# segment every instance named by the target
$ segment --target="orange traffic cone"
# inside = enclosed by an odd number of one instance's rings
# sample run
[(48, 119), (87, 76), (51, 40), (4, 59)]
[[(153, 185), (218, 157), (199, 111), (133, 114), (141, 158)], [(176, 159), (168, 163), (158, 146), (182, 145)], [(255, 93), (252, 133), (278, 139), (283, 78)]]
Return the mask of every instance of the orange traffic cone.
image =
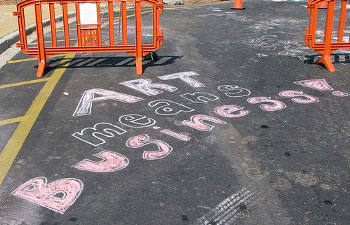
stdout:
[(243, 0), (233, 0), (234, 2), (233, 7), (231, 9), (237, 10), (241, 10), (245, 9), (243, 6)]
[(321, 9), (327, 9), (328, 8), (328, 4), (325, 0), (324, 2), (320, 3), (318, 8)]

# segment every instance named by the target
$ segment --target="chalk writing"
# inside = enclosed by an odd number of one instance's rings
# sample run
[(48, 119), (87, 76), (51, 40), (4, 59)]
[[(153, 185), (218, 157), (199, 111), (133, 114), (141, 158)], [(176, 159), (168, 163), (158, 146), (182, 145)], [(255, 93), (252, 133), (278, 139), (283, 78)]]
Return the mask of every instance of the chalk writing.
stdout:
[(267, 111), (276, 111), (281, 110), (287, 107), (283, 102), (276, 100), (271, 100), (271, 97), (252, 97), (254, 98), (249, 98), (247, 99), (248, 103), (252, 104), (267, 103), (272, 103), (270, 104), (261, 104), (260, 107), (262, 110)]
[(173, 149), (169, 144), (160, 140), (155, 140), (150, 138), (147, 134), (142, 134), (144, 135), (140, 135), (133, 137), (129, 138), (126, 143), (126, 146), (132, 148), (140, 148), (147, 145), (152, 144), (153, 144), (157, 145), (158, 149), (158, 151), (144, 151), (143, 155), (143, 159), (148, 160), (155, 160), (160, 159), (165, 157), (171, 153)]
[(23, 184), (15, 190), (12, 194), (13, 195), (54, 211), (59, 213), (64, 214), (67, 209), (74, 203), (81, 193), (83, 189), (83, 183), (79, 179), (71, 178), (66, 178), (54, 181), (48, 184), (47, 183), (47, 179), (44, 177), (37, 177), (30, 180)]
[(119, 117), (119, 122), (124, 125), (128, 127), (135, 128), (141, 128), (148, 127), (152, 126), (156, 124), (156, 121), (153, 119), (142, 115), (136, 114), (129, 114)]
[(260, 58), (262, 57), (266, 57), (270, 55), (267, 54), (259, 53), (255, 54)]
[[(274, 35), (264, 35), (260, 37), (253, 39), (250, 40), (249, 44), (253, 44), (253, 47), (258, 50), (271, 51), (275, 50), (277, 47), (276, 38), (278, 38), (278, 36)], [(269, 29), (269, 27), (264, 25), (259, 25), (262, 26), (264, 30)], [(273, 27), (272, 29), (274, 29)]]
[[(214, 110), (215, 113), (223, 117), (230, 118), (236, 118), (245, 116), (249, 114), (249, 111), (247, 110), (242, 110), (245, 108), (235, 105), (225, 105), (217, 107)], [(239, 112), (234, 114), (233, 114), (234, 112)]]
[(251, 94), (250, 90), (246, 89), (247, 88), (242, 88), (236, 85), (222, 85), (218, 87), (219, 92), (220, 91), (225, 92), (225, 95), (229, 97), (242, 97), (249, 96)]
[(189, 137), (185, 135), (180, 134), (170, 130), (166, 129), (161, 131), (160, 132), (162, 133), (170, 136), (182, 141), (185, 141), (186, 142), (190, 140), (190, 137)]
[(100, 173), (103, 172), (115, 172), (123, 169), (126, 168), (129, 163), (129, 159), (124, 156), (118, 153), (113, 152), (109, 151), (102, 151), (98, 153), (93, 155), (94, 156), (103, 160), (99, 161), (92, 161), (88, 159), (85, 159), (72, 166), (74, 168), (85, 171), (96, 172)]
[(317, 97), (309, 95), (304, 94), (302, 91), (290, 90), (286, 90), (288, 91), (283, 91), (279, 93), (280, 96), (284, 98), (291, 98), (293, 102), (302, 104), (306, 104), (315, 103), (319, 101)]
[[(177, 88), (176, 87), (165, 84), (156, 83), (152, 83), (152, 80), (148, 79), (135, 79), (137, 80), (126, 81), (119, 84), (121, 84), (125, 86), (140, 92), (144, 94), (150, 96), (154, 96), (164, 92), (163, 91), (160, 91), (163, 90), (170, 92), (173, 92), (177, 90)], [(157, 89), (162, 89), (160, 90)]]
[[(28, 181), (15, 190), (12, 194), (16, 196), (62, 214), (76, 201), (83, 189), (83, 184), (80, 180), (72, 178), (61, 179), (48, 184), (46, 177), (38, 177)], [(71, 167), (79, 170), (100, 173), (106, 173), (120, 171), (128, 166), (129, 160), (126, 156), (112, 151), (102, 151), (92, 156), (102, 160), (95, 160), (84, 159)], [(91, 115), (92, 103), (108, 100), (112, 100), (127, 103), (134, 103), (145, 99), (104, 89), (91, 89), (84, 92), (76, 109), (73, 116)], [(126, 146), (130, 148), (145, 148), (142, 158), (146, 160), (157, 160), (166, 157), (173, 151), (173, 147), (163, 141), (150, 138), (147, 133), (129, 138), (126, 142)], [(127, 131), (111, 123), (102, 122), (72, 134), (72, 136), (93, 146), (97, 146), (106, 143), (106, 139), (127, 133)], [(119, 123), (130, 128), (148, 128), (157, 130), (162, 134), (169, 136), (186, 143), (192, 139), (188, 136), (168, 129), (161, 129), (157, 124), (157, 120), (138, 114), (127, 114), (119, 117)], [(120, 83), (123, 85), (150, 96), (157, 95), (164, 91), (173, 92), (178, 88), (169, 85), (154, 83), (147, 79), (138, 79)], [(192, 112), (194, 109), (170, 100), (162, 99), (149, 102), (148, 106), (155, 109), (156, 114), (165, 116), (178, 114), (182, 112)], [(209, 123), (225, 125), (227, 122), (212, 116), (199, 114), (191, 116), (190, 120), (183, 120), (182, 125), (201, 131), (211, 131), (215, 126)], [(215, 108), (214, 112), (219, 116), (227, 118), (239, 118), (248, 115), (249, 111), (239, 105), (223, 105)], [(246, 100), (251, 104), (260, 104), (261, 109), (267, 111), (274, 111), (281, 110), (287, 107), (282, 101), (274, 100), (269, 97), (253, 97)], [(279, 93), (282, 98), (291, 98), (292, 102), (306, 104), (319, 102), (317, 97), (305, 94), (303, 91), (287, 90)], [(192, 87), (197, 88), (203, 87), (205, 85), (195, 80), (190, 76), (199, 76), (194, 72), (185, 72), (160, 76), (159, 79), (164, 80), (180, 79)], [(204, 92), (190, 92), (179, 95), (192, 103), (205, 103), (217, 100), (220, 97)], [(218, 90), (225, 93), (226, 97), (245, 97), (251, 94), (251, 90), (234, 85), (219, 85)], [(333, 90), (324, 79), (296, 81), (295, 84), (323, 91), (329, 91)], [(332, 94), (339, 97), (346, 97), (348, 93), (334, 90)], [(150, 144), (157, 145), (156, 149), (147, 149)], [(228, 214), (222, 221), (232, 221)], [(251, 43), (260, 44), (260, 39)], [(260, 47), (265, 47), (262, 40)], [(294, 44), (290, 42), (285, 44)]]
[(206, 103), (210, 101), (214, 101), (218, 99), (220, 99), (216, 96), (205, 92), (195, 92), (193, 93), (189, 93), (181, 94), (180, 96), (185, 99), (193, 103)]
[(199, 74), (195, 72), (191, 71), (188, 72), (185, 72), (175, 73), (167, 75), (159, 76), (158, 78), (162, 80), (166, 80), (179, 79), (190, 85), (192, 87), (196, 88), (205, 87), (205, 85), (190, 77), (193, 76), (199, 76)]
[(335, 96), (340, 97), (345, 97), (349, 96), (349, 94), (341, 91), (334, 91), (331, 93)]
[(112, 91), (103, 89), (92, 89), (85, 91), (74, 113), (73, 112), (73, 116), (78, 116), (91, 115), (92, 103), (97, 102), (109, 100), (119, 101), (125, 103), (133, 103), (144, 100), (144, 99), (137, 97), (125, 94)]
[(313, 79), (309, 80), (305, 80), (293, 82), (298, 85), (299, 85), (313, 89), (315, 89), (321, 91), (330, 91), (334, 90), (326, 81), (325, 79)]
[(174, 115), (178, 114), (182, 112), (192, 112), (194, 109), (191, 108), (186, 106), (169, 100), (162, 99), (160, 100), (150, 101), (148, 105), (151, 107), (158, 107), (155, 109), (155, 113), (159, 115)]
[(89, 127), (84, 129), (80, 132), (76, 132), (72, 134), (72, 136), (86, 143), (96, 147), (107, 142), (105, 140), (103, 137), (111, 138), (115, 136), (116, 135), (114, 134), (121, 135), (127, 132), (127, 131), (115, 125), (109, 123), (103, 122), (94, 125), (94, 127)]
[(182, 123), (182, 125), (186, 126), (202, 131), (209, 131), (213, 129), (214, 127), (213, 125), (207, 124), (202, 121), (209, 121), (218, 124), (227, 124), (226, 122), (214, 117), (206, 115), (195, 115), (190, 118), (190, 121), (186, 120), (185, 119)]

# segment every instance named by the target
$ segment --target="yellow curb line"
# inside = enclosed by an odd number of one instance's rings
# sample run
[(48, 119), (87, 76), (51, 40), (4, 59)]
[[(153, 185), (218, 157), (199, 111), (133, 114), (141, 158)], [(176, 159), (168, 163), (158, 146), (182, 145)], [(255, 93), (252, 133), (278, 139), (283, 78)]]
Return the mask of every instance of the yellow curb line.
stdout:
[[(47, 81), (35, 99), (25, 115), (26, 119), (20, 122), (4, 149), (2, 151), (0, 157), (0, 186), (4, 179), (12, 164), (20, 150), (30, 131), (38, 117), (47, 100), (58, 82), (62, 76), (66, 69), (66, 67), (62, 67), (55, 70), (51, 76)], [(76, 53), (70, 53), (72, 54), (67, 54), (61, 63), (62, 65), (69, 64), (74, 57)]]

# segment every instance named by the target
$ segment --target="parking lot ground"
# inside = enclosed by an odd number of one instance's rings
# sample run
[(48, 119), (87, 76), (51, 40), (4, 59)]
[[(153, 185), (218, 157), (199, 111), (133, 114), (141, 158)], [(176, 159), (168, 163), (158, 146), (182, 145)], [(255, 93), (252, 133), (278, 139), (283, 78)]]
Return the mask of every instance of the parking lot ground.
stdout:
[(350, 129), (349, 72), (348, 53), (344, 51), (335, 53), (337, 71), (333, 74), (313, 62), (320, 56), (304, 46), (304, 30), (308, 24), (305, 2), (295, 1), (246, 1), (245, 10), (233, 11), (231, 2), (178, 8), (166, 11), (160, 20), (165, 34), (164, 45), (157, 50), (158, 60), (144, 60), (144, 75), (136, 76), (134, 58), (124, 54), (69, 54), (49, 59), (49, 68), (43, 78), (35, 78), (37, 62), (20, 53), (0, 69), (0, 179), (0, 212), (1, 224), (172, 224), (347, 224), (350, 218), (349, 211), (349, 143)]

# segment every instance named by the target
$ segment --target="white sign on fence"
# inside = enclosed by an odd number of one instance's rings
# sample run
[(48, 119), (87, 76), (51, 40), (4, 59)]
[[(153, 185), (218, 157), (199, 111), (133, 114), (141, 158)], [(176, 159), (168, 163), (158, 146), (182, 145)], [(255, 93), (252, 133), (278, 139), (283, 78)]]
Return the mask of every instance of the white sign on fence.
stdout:
[(80, 21), (81, 25), (93, 24), (97, 24), (97, 8), (96, 3), (79, 3), (80, 13)]

